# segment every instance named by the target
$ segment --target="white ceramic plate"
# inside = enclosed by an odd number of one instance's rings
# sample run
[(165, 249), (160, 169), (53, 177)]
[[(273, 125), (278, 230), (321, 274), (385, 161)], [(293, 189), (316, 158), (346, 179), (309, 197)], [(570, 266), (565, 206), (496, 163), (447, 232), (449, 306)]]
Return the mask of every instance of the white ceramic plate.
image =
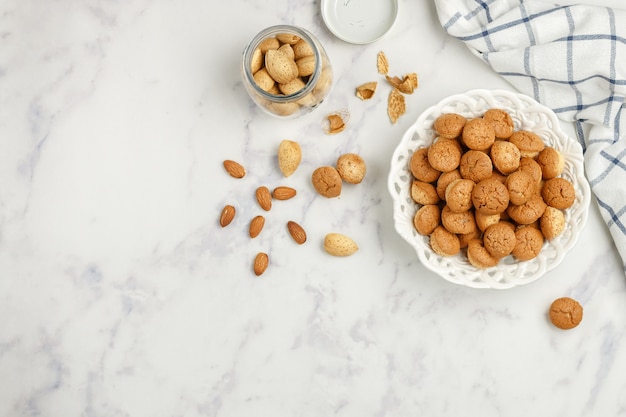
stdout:
[[(447, 98), (423, 112), (403, 136), (392, 157), (388, 185), (393, 201), (394, 228), (415, 250), (423, 265), (450, 282), (475, 288), (504, 289), (531, 283), (558, 265), (575, 243), (587, 220), (591, 195), (590, 188), (584, 174), (582, 149), (579, 143), (568, 137), (561, 129), (557, 118), (553, 111), (527, 96), (502, 90), (473, 90), (463, 94), (455, 95)], [(419, 206), (410, 197), (410, 186), (413, 179), (409, 169), (410, 158), (416, 149), (430, 145), (434, 137), (433, 122), (442, 113), (458, 113), (468, 118), (481, 116), (488, 108), (500, 108), (508, 111), (514, 121), (516, 130), (529, 130), (539, 135), (546, 144), (559, 150), (565, 158), (565, 167), (562, 176), (573, 183), (576, 193), (576, 199), (572, 207), (565, 211), (566, 225), (564, 232), (555, 239), (545, 242), (542, 251), (535, 259), (528, 261), (517, 261), (511, 256), (502, 259), (497, 267), (481, 270), (470, 265), (464, 253), (451, 257), (442, 257), (433, 252), (429, 244), (429, 237), (418, 234), (413, 226), (413, 217)]]
[(398, 10), (397, 0), (321, 0), (321, 11), (324, 22), (330, 31), (340, 39), (353, 44), (365, 44), (373, 42), (379, 39), (389, 31), (397, 18)]

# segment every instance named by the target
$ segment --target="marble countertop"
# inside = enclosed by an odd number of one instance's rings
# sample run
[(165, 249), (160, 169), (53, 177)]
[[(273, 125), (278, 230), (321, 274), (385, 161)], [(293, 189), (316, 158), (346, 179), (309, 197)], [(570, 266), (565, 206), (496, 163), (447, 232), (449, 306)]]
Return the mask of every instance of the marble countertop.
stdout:
[[(561, 264), (533, 284), (507, 290), (478, 290), (454, 285), (429, 272), (394, 230), (391, 203), (386, 184), (391, 155), (401, 137), (420, 112), (446, 96), (477, 88), (513, 90), (511, 86), (440, 29), (432, 2), (399, 0), (399, 19), (386, 37), (370, 45), (351, 45), (332, 36), (324, 26), (317, 1), (235, 0), (231, 2), (136, 0), (126, 2), (10, 1), (0, 4), (0, 360), (0, 416), (340, 416), (626, 416), (626, 282), (620, 260), (594, 202), (580, 240)], [(240, 77), (241, 54), (247, 42), (262, 28), (276, 24), (294, 24), (311, 30), (325, 46), (336, 74), (330, 97), (312, 113), (294, 120), (277, 120), (259, 111), (247, 96)], [(393, 126), (386, 115), (386, 92), (365, 103), (354, 96), (355, 85), (381, 78), (376, 71), (376, 53), (385, 51), (392, 74), (419, 73), (420, 88), (407, 99), (407, 113)], [(359, 153), (369, 165), (364, 183), (345, 187), (340, 199), (328, 200), (317, 195), (309, 182), (310, 172), (347, 152)], [(288, 185), (299, 190), (295, 199), (275, 203), (259, 238), (248, 238), (248, 219), (260, 213), (253, 191), (259, 186)], [(561, 296), (575, 297), (584, 306), (584, 319), (576, 329), (562, 332), (548, 322), (549, 303)], [(294, 176), (284, 179), (276, 167), (276, 148), (283, 138), (300, 142), (305, 157)], [(350, 235), (361, 249), (349, 258), (331, 258), (322, 249), (323, 235), (332, 231)], [(352, 116), (344, 133), (324, 135), (320, 124), (326, 113), (347, 108)], [(284, 225), (292, 219), (307, 228), (308, 242), (295, 246)], [(243, 180), (230, 179), (221, 164), (226, 158), (241, 162), (249, 173)], [(259, 250), (270, 253), (270, 267), (260, 278), (252, 273), (252, 260)], [(228, 202), (239, 208), (234, 223), (224, 230), (218, 225), (219, 212)]]

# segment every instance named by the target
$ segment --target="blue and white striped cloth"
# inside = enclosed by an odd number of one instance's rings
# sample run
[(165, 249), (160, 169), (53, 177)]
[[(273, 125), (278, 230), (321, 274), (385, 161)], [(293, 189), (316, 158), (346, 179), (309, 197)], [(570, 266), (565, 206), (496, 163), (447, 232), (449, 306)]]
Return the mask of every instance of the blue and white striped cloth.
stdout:
[(584, 150), (586, 175), (597, 200), (600, 210), (618, 249), (626, 273), (626, 138), (619, 126), (626, 124), (626, 116), (620, 121), (621, 110), (626, 106), (626, 0), (623, 5), (624, 10), (585, 4), (562, 6), (536, 0), (435, 0), (440, 23), (448, 33), (464, 42), (469, 49), (487, 63), (521, 92), (534, 98), (541, 103), (554, 110), (558, 117), (567, 122), (574, 122), (579, 140)]

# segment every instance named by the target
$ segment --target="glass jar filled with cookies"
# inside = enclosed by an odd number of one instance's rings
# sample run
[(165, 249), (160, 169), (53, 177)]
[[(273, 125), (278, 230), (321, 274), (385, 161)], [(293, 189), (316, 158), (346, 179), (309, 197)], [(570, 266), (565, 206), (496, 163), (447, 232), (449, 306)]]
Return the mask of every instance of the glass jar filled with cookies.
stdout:
[(310, 112), (321, 104), (328, 94), (332, 85), (333, 77), (332, 67), (325, 50), (317, 38), (307, 30), (299, 27), (286, 25), (278, 25), (264, 29), (254, 37), (244, 50), (242, 64), (242, 74), (244, 85), (249, 95), (256, 104), (268, 114), (282, 118), (294, 118)]

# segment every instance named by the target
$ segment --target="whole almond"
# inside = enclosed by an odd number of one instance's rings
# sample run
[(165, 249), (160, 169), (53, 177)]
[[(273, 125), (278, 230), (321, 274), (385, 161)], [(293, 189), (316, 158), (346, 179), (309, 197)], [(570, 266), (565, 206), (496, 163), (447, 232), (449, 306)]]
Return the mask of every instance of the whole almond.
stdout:
[(276, 35), (276, 38), (281, 42), (285, 44), (295, 45), (299, 40), (300, 42), (300, 37), (294, 34), (288, 33), (280, 33)]
[(299, 41), (294, 45), (292, 47), (294, 51), (294, 55), (296, 60), (306, 56), (310, 56), (314, 55), (314, 51), (313, 48), (304, 40), (302, 39)]
[(289, 140), (282, 140), (278, 149), (278, 160), (279, 168), (285, 177), (291, 176), (297, 169), (302, 159), (302, 153), (300, 145), (297, 142)]
[(344, 235), (337, 233), (330, 233), (325, 236), (324, 243), (324, 248), (327, 253), (333, 256), (339, 256), (343, 257), (352, 255), (359, 249), (357, 244), (350, 238)]
[(262, 68), (264, 61), (263, 57), (263, 53), (260, 48), (257, 47), (254, 51), (252, 55), (251, 62), (250, 67), (251, 65), (251, 70), (252, 74), (256, 73), (258, 71)]
[(246, 173), (245, 169), (242, 165), (235, 161), (231, 160), (226, 160), (222, 163), (225, 169), (228, 173), (231, 176), (235, 178), (242, 178), (244, 177)]
[(292, 237), (296, 243), (300, 245), (306, 242), (307, 238), (305, 230), (297, 223), (293, 221), (288, 221), (287, 226), (289, 232)]
[(236, 211), (233, 205), (226, 205), (223, 209), (221, 213), (220, 219), (220, 223), (221, 227), (225, 227), (229, 225), (235, 217)]
[(251, 220), (249, 228), (249, 234), (250, 238), (255, 238), (259, 235), (263, 228), (265, 223), (265, 219), (262, 215), (258, 215)]
[(265, 65), (269, 74), (274, 80), (280, 84), (285, 84), (295, 79), (298, 75), (298, 69), (294, 60), (290, 59), (288, 55), (281, 51), (275, 50), (267, 50), (265, 57)]
[(292, 198), (296, 195), (297, 191), (293, 188), (285, 186), (277, 186), (273, 191), (272, 195), (274, 199), (279, 200), (287, 200)]
[(262, 252), (261, 252), (256, 255), (254, 262), (253, 268), (256, 275), (257, 276), (259, 276), (263, 274), (266, 270), (269, 264), (269, 258), (267, 254)]
[(302, 57), (296, 61), (296, 63), (298, 70), (298, 75), (301, 77), (305, 77), (311, 75), (315, 71), (316, 61), (315, 56), (311, 55), (311, 56)]
[(258, 203), (263, 210), (268, 211), (272, 208), (272, 197), (269, 189), (265, 186), (261, 186), (256, 189), (256, 198)]
[(257, 85), (263, 90), (267, 92), (272, 93), (274, 88), (278, 89), (278, 88), (273, 78), (269, 74), (265, 68), (262, 68), (254, 73), (253, 78)]

